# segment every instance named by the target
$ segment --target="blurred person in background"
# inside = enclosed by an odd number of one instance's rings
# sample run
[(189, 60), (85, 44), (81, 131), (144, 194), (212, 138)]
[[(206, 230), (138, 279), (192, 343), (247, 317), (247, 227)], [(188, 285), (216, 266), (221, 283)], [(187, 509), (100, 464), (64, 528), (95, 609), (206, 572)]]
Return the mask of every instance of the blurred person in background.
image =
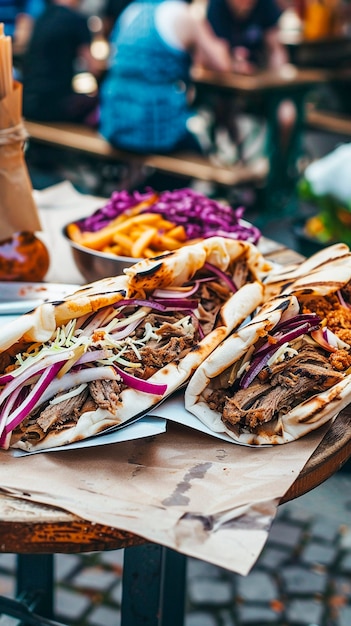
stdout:
[(22, 58), (25, 52), (36, 20), (45, 8), (45, 0), (0, 0), (0, 23), (4, 23), (4, 32), (6, 36), (11, 36), (12, 42), (14, 69), (15, 78), (21, 79), (21, 68)]
[[(233, 70), (238, 73), (249, 75), (254, 73), (263, 68), (274, 70), (278, 70), (288, 63), (289, 59), (287, 51), (279, 39), (279, 20), (283, 10), (281, 5), (274, 0), (209, 0), (207, 12), (208, 19), (216, 35), (229, 43), (233, 58)], [(248, 106), (247, 102), (242, 103), (232, 100), (232, 111), (227, 99), (218, 98), (215, 106), (216, 114), (215, 124), (221, 129), (225, 128), (229, 134), (229, 141), (242, 148), (247, 136), (241, 133), (237, 119), (237, 115), (240, 110)], [(283, 150), (287, 149), (296, 117), (294, 103), (288, 100), (282, 103), (278, 111), (278, 122), (280, 126), (281, 146)], [(256, 122), (254, 130), (262, 137), (264, 133), (259, 133)], [(253, 156), (246, 147), (248, 157)]]
[(85, 70), (95, 75), (100, 71), (99, 65), (91, 54), (90, 48), (92, 36), (87, 24), (87, 18), (79, 12), (80, 0), (46, 0), (47, 7), (36, 21), (23, 63), (23, 113), (25, 118), (40, 121), (55, 121), (85, 123), (95, 125), (98, 100), (98, 94), (76, 93), (73, 88), (73, 79), (76, 73), (78, 64), (83, 65)]
[(261, 67), (279, 68), (288, 61), (288, 56), (284, 46), (280, 43), (278, 23), (282, 11), (275, 0), (209, 0), (208, 9), (208, 19), (218, 37), (223, 38), (228, 41), (233, 52), (234, 70), (244, 74), (251, 74)]
[(31, 29), (33, 23), (45, 8), (45, 0), (0, 0), (0, 20), (4, 25), (5, 35), (11, 36), (14, 41), (19, 37), (21, 38), (25, 31), (27, 34), (27, 39), (30, 35)]
[(159, 1), (132, 2), (120, 15), (111, 34), (111, 56), (109, 69), (100, 91), (100, 131), (111, 143), (118, 147), (138, 152), (154, 151), (164, 153), (183, 150), (202, 152), (202, 147), (198, 140), (192, 124), (196, 112), (192, 107), (190, 94), (188, 89), (190, 68), (194, 62), (218, 71), (230, 71), (232, 64), (228, 43), (216, 37), (206, 19), (193, 10), (193, 6), (182, 0), (164, 0)]

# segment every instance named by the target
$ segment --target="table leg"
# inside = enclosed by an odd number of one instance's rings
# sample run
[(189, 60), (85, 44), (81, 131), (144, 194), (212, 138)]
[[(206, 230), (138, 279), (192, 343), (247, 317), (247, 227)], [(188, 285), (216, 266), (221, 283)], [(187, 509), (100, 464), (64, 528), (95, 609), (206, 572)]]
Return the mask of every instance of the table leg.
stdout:
[(182, 626), (184, 622), (185, 610), (186, 565), (187, 561), (186, 556), (170, 549), (162, 548), (162, 570), (160, 606), (160, 619), (159, 626)]
[(49, 554), (27, 555), (29, 554), (19, 554), (17, 557), (17, 598), (13, 599), (0, 596), (0, 626), (64, 626), (63, 624), (49, 619), (53, 613), (53, 555)]
[(53, 569), (53, 554), (19, 554), (17, 557), (17, 597), (28, 597), (33, 596), (33, 602), (36, 613), (49, 618), (53, 616), (53, 580), (54, 576)]
[(124, 557), (122, 602), (122, 617), (121, 626), (182, 626), (184, 622), (184, 611), (186, 560), (186, 556), (155, 544), (145, 544), (139, 546), (126, 549)]
[[(302, 152), (302, 133), (304, 124), (305, 106), (305, 99), (308, 92), (308, 88), (300, 88), (291, 92), (270, 92), (265, 95), (265, 112), (268, 123), (267, 152), (269, 160), (269, 173), (267, 183), (264, 190), (264, 196), (265, 212), (273, 217), (276, 212), (292, 212), (295, 207), (294, 202), (296, 187), (298, 180), (298, 159)], [(282, 102), (289, 99), (294, 102), (296, 111), (296, 119), (288, 145), (283, 150), (281, 144), (280, 127), (278, 121), (278, 110)]]

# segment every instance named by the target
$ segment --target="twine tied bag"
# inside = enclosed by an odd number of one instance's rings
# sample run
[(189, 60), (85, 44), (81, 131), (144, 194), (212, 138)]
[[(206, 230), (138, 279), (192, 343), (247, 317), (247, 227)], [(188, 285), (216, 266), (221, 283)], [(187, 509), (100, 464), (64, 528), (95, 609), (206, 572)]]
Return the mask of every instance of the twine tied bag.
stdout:
[(24, 142), (27, 137), (22, 117), (22, 84), (12, 79), (12, 55), (11, 38), (3, 35), (3, 25), (0, 23), (0, 241), (9, 238), (16, 232), (25, 231), (36, 231), (41, 230), (39, 217), (32, 193), (32, 187), (24, 157), (23, 146)]

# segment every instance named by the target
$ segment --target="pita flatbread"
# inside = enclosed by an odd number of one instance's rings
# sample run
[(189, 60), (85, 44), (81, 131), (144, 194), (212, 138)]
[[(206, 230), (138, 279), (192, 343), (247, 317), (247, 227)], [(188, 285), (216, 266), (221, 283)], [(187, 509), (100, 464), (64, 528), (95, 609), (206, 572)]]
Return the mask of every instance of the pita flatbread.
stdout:
[[(112, 332), (124, 325), (128, 330), (123, 348), (113, 366), (105, 364), (110, 357), (101, 357), (92, 362), (92, 367), (81, 367), (82, 356), (73, 364), (81, 368), (77, 372), (73, 366), (68, 372), (54, 377), (50, 384), (51, 395), (47, 391), (31, 409), (30, 417), (25, 416), (11, 435), (14, 418), (9, 416), (1, 440), (2, 445), (31, 450), (63, 445), (91, 436), (143, 414), (186, 382), (197, 367), (224, 338), (244, 321), (262, 302), (263, 293), (262, 280), (272, 267), (251, 243), (215, 237), (151, 259), (146, 259), (125, 270), (124, 275), (101, 280), (84, 287), (60, 302), (47, 305), (47, 319), (45, 329), (40, 323), (44, 305), (17, 321), (12, 329), (10, 347), (4, 331), (0, 341), (5, 356), (29, 337), (31, 341), (58, 341), (58, 331), (70, 337), (72, 320), (77, 320), (72, 347), (74, 361), (76, 344), (84, 342), (88, 327), (107, 312), (107, 318), (94, 331), (94, 341), (87, 352), (107, 350), (108, 354), (118, 351), (121, 338)], [(143, 315), (143, 337), (149, 334), (154, 343), (148, 354), (159, 356), (159, 332), (162, 342), (168, 332), (175, 355), (162, 364), (147, 366), (137, 353), (148, 352), (146, 342), (141, 348), (135, 339), (134, 329), (141, 333), (137, 318), (139, 313)], [(146, 305), (157, 296), (158, 304), (165, 302), (159, 293), (166, 289), (166, 295), (173, 291), (173, 299), (166, 312), (156, 313), (167, 318), (147, 329), (146, 322), (154, 309)], [(206, 282), (206, 274), (213, 272), (211, 268), (227, 273), (240, 288), (233, 294), (217, 273), (210, 283)], [(72, 408), (67, 416), (53, 419), (51, 402), (61, 410), (64, 401), (57, 401), (57, 394), (62, 394)], [(196, 294), (189, 296), (186, 307), (179, 301), (185, 299), (184, 286), (199, 279)], [(115, 309), (123, 306), (129, 317), (116, 320)], [(151, 375), (132, 375), (145, 366), (150, 367)], [(123, 385), (116, 373), (116, 364), (124, 372)], [(134, 387), (135, 378), (142, 379), (141, 389)], [(112, 331), (104, 331), (108, 324), (115, 324)], [(104, 385), (104, 396), (100, 402), (100, 388)], [(201, 327), (210, 329), (202, 337)], [(126, 372), (130, 374), (132, 382), (127, 382)], [(13, 412), (18, 416), (21, 410), (17, 408)], [(85, 380), (84, 376), (97, 378)], [(3, 401), (2, 410), (7, 410)], [(124, 368), (124, 359), (128, 367)]]
[(266, 277), (264, 281), (265, 287), (265, 300), (283, 293), (317, 293), (320, 295), (325, 295), (336, 291), (342, 287), (351, 280), (351, 253), (349, 247), (343, 243), (338, 243), (327, 247), (316, 253), (301, 263), (283, 267), (275, 267)]

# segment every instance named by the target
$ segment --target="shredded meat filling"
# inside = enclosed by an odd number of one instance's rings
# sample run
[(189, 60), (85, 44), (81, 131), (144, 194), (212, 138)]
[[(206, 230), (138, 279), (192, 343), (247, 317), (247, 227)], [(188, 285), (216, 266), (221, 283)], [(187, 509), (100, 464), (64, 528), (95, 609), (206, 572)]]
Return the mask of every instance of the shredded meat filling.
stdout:
[(113, 380), (97, 380), (89, 383), (89, 389), (91, 396), (98, 407), (107, 410), (113, 414), (116, 414), (120, 401), (120, 394), (124, 386), (119, 381)]
[(78, 421), (81, 413), (81, 409), (86, 401), (89, 393), (88, 387), (77, 395), (62, 401), (56, 404), (48, 404), (38, 417), (30, 417), (19, 426), (19, 430), (24, 431), (23, 440), (41, 441), (50, 430), (59, 431), (72, 426)]
[(198, 307), (199, 313), (199, 319), (203, 332), (205, 335), (209, 334), (216, 325), (216, 321), (220, 310), (223, 304), (223, 302), (227, 300), (230, 292), (219, 283), (209, 282), (211, 283), (203, 283), (201, 287), (201, 301)]
[(257, 377), (248, 388), (234, 391), (216, 389), (209, 397), (209, 406), (222, 414), (223, 421), (229, 426), (245, 427), (252, 431), (259, 425), (278, 417), (280, 413), (285, 413), (304, 400), (321, 391), (329, 388), (341, 380), (344, 376), (333, 369), (329, 361), (320, 351), (310, 344), (304, 342), (298, 354), (264, 369), (265, 376)]
[(177, 362), (194, 346), (192, 337), (187, 336), (181, 337), (171, 337), (165, 345), (159, 344), (152, 345), (147, 345), (139, 350), (142, 359), (140, 362), (133, 350), (127, 351), (123, 357), (130, 361), (140, 363), (140, 368), (124, 368), (130, 373), (140, 378), (147, 379), (159, 369), (169, 363), (173, 362)]

